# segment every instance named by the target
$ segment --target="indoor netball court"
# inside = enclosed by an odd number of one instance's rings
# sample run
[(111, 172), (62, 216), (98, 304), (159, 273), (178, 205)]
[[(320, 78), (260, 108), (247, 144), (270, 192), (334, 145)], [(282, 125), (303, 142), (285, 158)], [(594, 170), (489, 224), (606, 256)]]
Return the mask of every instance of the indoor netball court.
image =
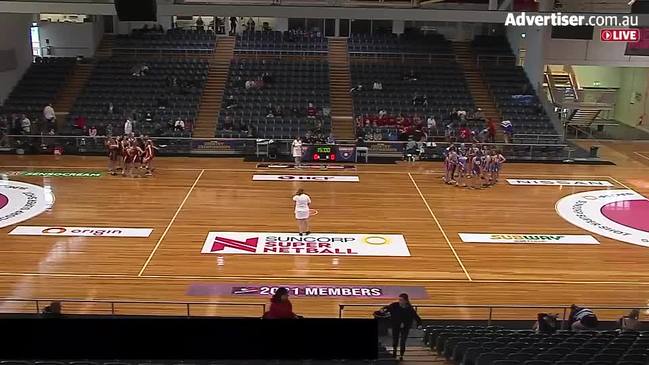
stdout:
[[(649, 190), (649, 148), (645, 144), (603, 145), (602, 154), (616, 165), (542, 164), (506, 163), (498, 185), (476, 191), (443, 184), (443, 164), (436, 162), (357, 165), (343, 169), (293, 169), (265, 166), (235, 158), (160, 158), (153, 178), (128, 178), (107, 175), (105, 157), (0, 156), (0, 211), (2, 270), (0, 274), (0, 294), (4, 310), (36, 311), (35, 299), (62, 299), (67, 313), (168, 314), (260, 316), (274, 287), (285, 286), (291, 290), (295, 312), (310, 317), (369, 317), (376, 307), (390, 301), (401, 292), (408, 292), (416, 305), (438, 306), (419, 308), (423, 315), (459, 319), (487, 319), (490, 305), (493, 319), (531, 319), (541, 306), (561, 307), (574, 303), (603, 306), (647, 307), (649, 260)], [(311, 196), (312, 234), (305, 239), (296, 234), (292, 196), (299, 187)], [(618, 318), (622, 309), (598, 311), (602, 318)]]

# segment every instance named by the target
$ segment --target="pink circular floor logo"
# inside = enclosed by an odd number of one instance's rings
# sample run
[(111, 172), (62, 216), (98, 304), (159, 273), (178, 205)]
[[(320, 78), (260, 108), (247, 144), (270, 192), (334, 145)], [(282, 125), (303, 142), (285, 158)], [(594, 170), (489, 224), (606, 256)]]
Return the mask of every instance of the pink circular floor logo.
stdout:
[(563, 218), (569, 222), (585, 230), (613, 239), (633, 244), (649, 247), (649, 200), (633, 190), (621, 189), (614, 190), (603, 190), (583, 192), (567, 196), (558, 201), (556, 205), (556, 211)]
[(8, 203), (9, 200), (8, 197), (3, 194), (0, 194), (0, 209), (4, 208)]
[(16, 181), (0, 180), (0, 228), (16, 224), (25, 221), (42, 213), (48, 209), (54, 203), (54, 197), (52, 193), (40, 186)]

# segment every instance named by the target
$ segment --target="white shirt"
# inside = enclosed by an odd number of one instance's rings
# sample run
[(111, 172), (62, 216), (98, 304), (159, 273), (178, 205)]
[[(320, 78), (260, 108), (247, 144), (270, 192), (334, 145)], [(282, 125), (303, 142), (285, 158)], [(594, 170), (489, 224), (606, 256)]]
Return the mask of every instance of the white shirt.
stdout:
[(179, 119), (175, 123), (175, 127), (179, 127), (179, 126), (183, 128), (184, 128), (185, 124), (184, 126), (184, 121)]
[(55, 118), (55, 113), (54, 108), (48, 105), (44, 108), (43, 112), (44, 118), (49, 120)]
[(427, 125), (429, 129), (431, 128), (435, 128), (436, 126), (436, 120), (433, 118), (431, 117), (427, 119)]
[(133, 129), (132, 123), (131, 121), (127, 119), (124, 126), (124, 134), (127, 135), (131, 134)]
[(295, 212), (302, 212), (309, 211), (309, 205), (311, 201), (310, 197), (306, 194), (300, 194), (302, 195), (297, 195), (293, 197), (293, 201), (295, 202)]
[(292, 143), (292, 156), (295, 157), (301, 157), (302, 155), (302, 142), (301, 142), (298, 140), (294, 140)]

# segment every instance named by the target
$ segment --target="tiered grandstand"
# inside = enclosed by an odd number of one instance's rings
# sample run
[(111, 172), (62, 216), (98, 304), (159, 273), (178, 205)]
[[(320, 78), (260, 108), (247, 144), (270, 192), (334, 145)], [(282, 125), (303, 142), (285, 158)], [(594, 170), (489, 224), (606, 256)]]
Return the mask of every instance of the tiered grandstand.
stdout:
[(497, 327), (462, 326), (429, 326), (425, 331), (425, 343), (443, 359), (457, 365), (613, 365), (637, 365), (646, 364), (649, 360), (649, 335), (645, 332), (591, 331), (576, 332), (560, 331), (554, 334), (539, 334), (529, 330), (514, 330)]

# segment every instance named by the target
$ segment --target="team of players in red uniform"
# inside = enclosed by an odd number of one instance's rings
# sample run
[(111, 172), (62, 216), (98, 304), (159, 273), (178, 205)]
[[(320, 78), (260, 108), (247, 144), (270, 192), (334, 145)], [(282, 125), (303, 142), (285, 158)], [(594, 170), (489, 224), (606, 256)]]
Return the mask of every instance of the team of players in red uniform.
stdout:
[(151, 139), (144, 137), (137, 138), (131, 135), (122, 137), (108, 137), (105, 144), (108, 151), (109, 163), (109, 171), (111, 175), (116, 175), (121, 168), (123, 176), (140, 177), (144, 175), (151, 176), (153, 172), (153, 162), (155, 157), (155, 153), (158, 148)]
[[(490, 148), (486, 144), (481, 148), (477, 145), (470, 145), (467, 148), (463, 142), (460, 146), (451, 145), (444, 151), (445, 157), (444, 161), (445, 169), (445, 174), (444, 178), (445, 183), (463, 187), (476, 188), (480, 188), (490, 186), (497, 183), (502, 165), (506, 160), (500, 151)], [(467, 184), (468, 178), (472, 180)]]

